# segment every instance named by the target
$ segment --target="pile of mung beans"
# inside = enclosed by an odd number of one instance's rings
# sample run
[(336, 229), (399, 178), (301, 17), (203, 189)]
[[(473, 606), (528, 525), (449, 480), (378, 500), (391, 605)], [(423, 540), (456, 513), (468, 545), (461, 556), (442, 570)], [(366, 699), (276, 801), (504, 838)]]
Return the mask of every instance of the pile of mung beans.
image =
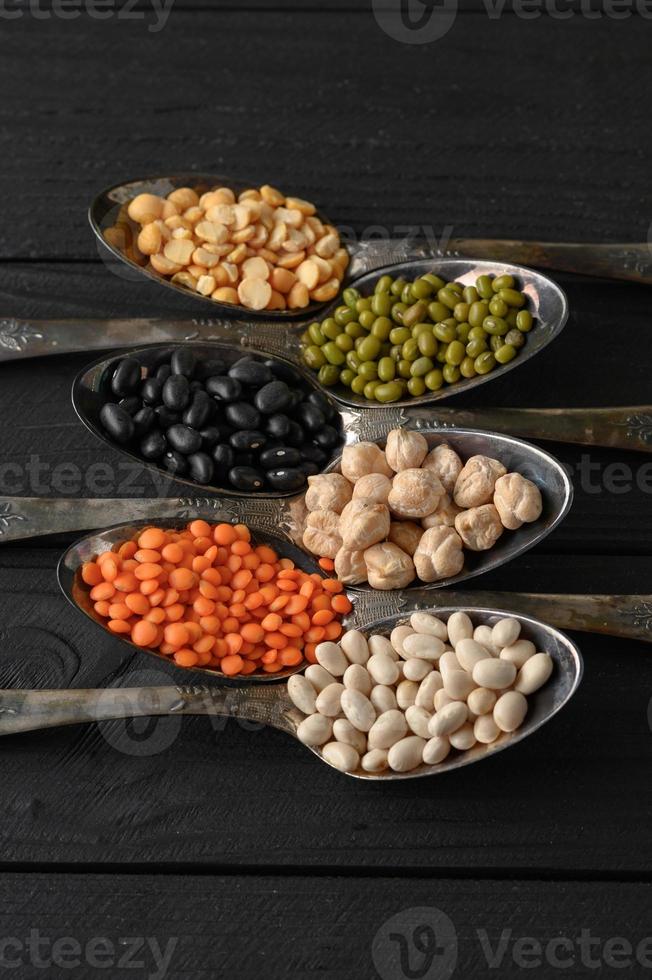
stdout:
[(304, 362), (318, 373), (319, 381), (326, 386), (341, 384), (368, 400), (389, 403), (405, 398), (420, 396), (480, 375), (485, 375), (516, 357), (533, 325), (532, 313), (526, 308), (526, 296), (516, 286), (514, 278), (507, 274), (494, 277), (482, 275), (471, 285), (445, 281), (435, 273), (427, 273), (411, 281), (384, 275), (378, 278), (372, 296), (362, 296), (356, 288), (344, 289), (343, 301), (325, 321), (312, 323), (302, 337)]

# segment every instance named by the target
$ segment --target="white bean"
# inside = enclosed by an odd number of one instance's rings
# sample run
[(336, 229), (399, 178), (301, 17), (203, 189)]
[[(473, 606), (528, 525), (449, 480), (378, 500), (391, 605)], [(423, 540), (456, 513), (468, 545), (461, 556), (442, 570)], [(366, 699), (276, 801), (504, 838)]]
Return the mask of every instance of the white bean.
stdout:
[(501, 659), (507, 660), (515, 665), (519, 669), (523, 666), (525, 662), (533, 656), (536, 652), (536, 647), (531, 641), (522, 639), (512, 644), (503, 648), (500, 653)]
[(339, 742), (350, 745), (361, 755), (365, 753), (367, 749), (367, 742), (365, 734), (354, 727), (348, 719), (344, 718), (338, 718), (333, 723), (332, 730), (334, 738)]
[(303, 674), (293, 674), (288, 681), (288, 694), (294, 705), (306, 715), (312, 715), (315, 711), (315, 705), (317, 693), (312, 685)]
[(443, 653), (439, 661), (438, 667), (443, 677), (447, 670), (458, 670), (462, 669), (459, 661), (454, 651), (448, 650)]
[(432, 713), (415, 705), (411, 705), (405, 712), (405, 716), (408, 726), (413, 733), (419, 736), (427, 739), (430, 737), (428, 727)]
[(339, 683), (333, 683), (321, 691), (316, 698), (316, 708), (319, 713), (331, 717), (335, 717), (340, 713), (341, 707), (341, 697), (345, 689), (343, 684)]
[(423, 749), (422, 757), (425, 764), (432, 765), (436, 765), (445, 759), (448, 755), (450, 751), (450, 743), (447, 737), (431, 737)]
[(431, 736), (439, 736), (448, 735), (452, 733), (462, 726), (466, 721), (468, 717), (468, 710), (465, 702), (454, 701), (438, 710), (436, 714), (431, 718), (429, 725), (429, 732)]
[(472, 672), (475, 664), (491, 655), (488, 649), (475, 640), (470, 638), (465, 638), (457, 642), (455, 649), (455, 653), (460, 665), (465, 671)]
[(397, 705), (396, 697), (394, 689), (388, 686), (382, 685), (377, 685), (372, 688), (370, 696), (371, 702), (379, 715), (389, 710), (396, 709)]
[(342, 650), (351, 664), (365, 664), (369, 658), (369, 651), (367, 641), (363, 634), (356, 630), (351, 630), (343, 634), (339, 642)]
[(388, 767), (387, 751), (382, 749), (372, 749), (363, 756), (361, 762), (361, 766), (365, 771), (373, 773), (379, 773), (385, 771)]
[(323, 758), (330, 764), (341, 771), (346, 772), (351, 772), (356, 770), (360, 763), (360, 758), (358, 753), (352, 746), (339, 742), (330, 742), (323, 746), (322, 751)]
[(366, 669), (373, 680), (376, 684), (389, 685), (393, 684), (398, 680), (399, 674), (399, 669), (396, 661), (384, 654), (380, 653), (371, 656), (367, 662)]
[(410, 619), (410, 624), (417, 633), (431, 635), (443, 641), (448, 640), (448, 633), (446, 624), (438, 618), (424, 612), (417, 612), (413, 613)]
[(444, 652), (445, 646), (442, 640), (434, 636), (416, 633), (412, 633), (403, 640), (401, 655), (404, 659), (413, 658), (418, 658), (432, 662), (437, 661)]
[(301, 742), (307, 745), (317, 746), (326, 743), (331, 736), (332, 732), (332, 723), (329, 717), (318, 714), (312, 714), (304, 719), (297, 727), (297, 736)]
[(500, 728), (496, 723), (491, 714), (485, 714), (476, 718), (473, 727), (474, 734), (477, 741), (483, 744), (490, 744), (500, 735)]
[(403, 677), (408, 680), (415, 681), (420, 683), (425, 677), (433, 671), (432, 664), (424, 660), (415, 657), (405, 662), (403, 666)]
[(335, 678), (319, 664), (312, 664), (305, 669), (305, 677), (312, 685), (318, 693), (322, 691), (327, 686), (335, 682)]
[(537, 653), (527, 660), (522, 667), (519, 672), (515, 686), (515, 690), (525, 695), (532, 694), (546, 683), (552, 673), (553, 667), (553, 659), (546, 653)]
[(495, 646), (501, 649), (509, 646), (515, 643), (520, 636), (521, 628), (519, 621), (513, 618), (500, 619), (493, 627), (492, 632), (492, 641)]
[(494, 691), (481, 687), (477, 687), (471, 692), (467, 698), (467, 703), (469, 710), (478, 716), (486, 714), (492, 711), (496, 702), (497, 696)]
[(360, 664), (356, 663), (352, 663), (345, 672), (343, 677), (343, 681), (345, 688), (358, 690), (367, 696), (370, 694), (372, 686), (371, 678), (367, 670)]
[(419, 687), (415, 701), (415, 705), (426, 709), (432, 711), (434, 704), (434, 697), (438, 690), (442, 689), (443, 683), (442, 677), (439, 671), (433, 670), (424, 678)]
[(516, 677), (516, 667), (511, 662), (498, 658), (488, 658), (477, 663), (473, 669), (472, 676), (476, 686), (497, 690), (506, 688), (513, 684)]
[(473, 626), (471, 620), (467, 614), (463, 612), (455, 612), (449, 617), (447, 627), (450, 641), (454, 648), (458, 641), (464, 638), (472, 638), (473, 634)]
[(368, 639), (368, 648), (371, 655), (382, 654), (389, 656), (393, 660), (398, 660), (398, 655), (387, 636), (374, 635)]
[(423, 749), (425, 745), (425, 739), (415, 735), (411, 735), (404, 738), (397, 742), (389, 749), (388, 756), (388, 761), (390, 768), (396, 772), (406, 772), (415, 768), (421, 764), (422, 760)]
[(470, 693), (476, 686), (471, 675), (466, 670), (447, 670), (443, 676), (444, 690), (449, 697), (454, 700), (465, 701)]
[(393, 629), (390, 635), (390, 641), (395, 651), (400, 655), (402, 654), (403, 643), (406, 637), (414, 634), (414, 630), (410, 627), (406, 625), (399, 625)]
[(436, 711), (440, 711), (444, 707), (449, 704), (454, 703), (456, 699), (450, 697), (443, 688), (435, 692), (434, 701), (434, 707)]
[(328, 641), (317, 644), (315, 651), (315, 655), (319, 664), (327, 670), (334, 676), (341, 677), (344, 673), (348, 665), (348, 661), (339, 646), (333, 642)]
[(517, 691), (510, 691), (503, 694), (497, 701), (493, 711), (493, 720), (499, 729), (505, 732), (513, 732), (521, 725), (526, 715), (528, 708), (528, 704), (527, 700), (523, 694)]
[(396, 691), (396, 695), (398, 706), (404, 710), (415, 703), (419, 685), (415, 682), (408, 680), (402, 680), (398, 685)]
[(378, 716), (368, 734), (368, 744), (370, 748), (387, 749), (405, 735), (408, 729), (405, 715), (397, 709), (391, 709)]
[(474, 726), (468, 722), (449, 735), (449, 741), (451, 746), (461, 751), (466, 751), (471, 748), (476, 744), (476, 737), (474, 733)]
[(341, 706), (342, 710), (350, 722), (361, 732), (368, 732), (372, 726), (376, 718), (376, 712), (370, 700), (360, 691), (353, 689), (345, 689), (341, 696)]
[(492, 638), (492, 628), (487, 625), (480, 625), (474, 629), (473, 639), (482, 644), (489, 652), (493, 656), (498, 656), (499, 650), (494, 646)]

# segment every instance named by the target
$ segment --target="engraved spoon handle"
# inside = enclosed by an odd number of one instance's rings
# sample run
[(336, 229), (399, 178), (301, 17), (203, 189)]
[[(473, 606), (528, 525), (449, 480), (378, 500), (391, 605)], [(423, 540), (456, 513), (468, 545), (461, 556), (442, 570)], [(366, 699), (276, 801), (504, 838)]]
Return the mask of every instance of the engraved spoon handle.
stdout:
[(123, 523), (134, 523), (165, 518), (185, 520), (200, 517), (211, 520), (235, 523), (242, 522), (245, 514), (256, 515), (258, 522), (276, 528), (283, 534), (283, 520), (286, 504), (285, 500), (266, 500), (254, 503), (238, 499), (224, 499), (216, 497), (196, 498), (70, 498), (6, 497), (0, 496), (0, 543), (50, 534), (100, 529)]
[(292, 708), (284, 684), (267, 687), (156, 687), (50, 690), (0, 690), (0, 735), (14, 734), (19, 732), (115, 719), (154, 716), (193, 714), (234, 717), (269, 725), (291, 732), (294, 728), (284, 713)]
[(405, 409), (405, 414), (414, 426), (425, 425), (476, 427), (521, 437), (652, 453), (652, 405), (597, 408), (548, 409), (488, 408), (470, 409), (446, 407)]

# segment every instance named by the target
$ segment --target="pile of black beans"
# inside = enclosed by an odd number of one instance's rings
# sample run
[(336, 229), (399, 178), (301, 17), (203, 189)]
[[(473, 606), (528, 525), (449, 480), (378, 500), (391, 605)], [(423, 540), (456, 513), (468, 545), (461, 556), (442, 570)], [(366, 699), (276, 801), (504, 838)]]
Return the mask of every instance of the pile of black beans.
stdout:
[(112, 401), (107, 401), (100, 410), (100, 423), (111, 439), (175, 474), (201, 484), (247, 492), (279, 492), (301, 490), (308, 476), (322, 471), (342, 441), (338, 414), (326, 396), (311, 388), (290, 365), (248, 354), (229, 366), (221, 358), (198, 358), (190, 347), (179, 347), (163, 355), (145, 377), (139, 361), (127, 355), (116, 363), (109, 383)]

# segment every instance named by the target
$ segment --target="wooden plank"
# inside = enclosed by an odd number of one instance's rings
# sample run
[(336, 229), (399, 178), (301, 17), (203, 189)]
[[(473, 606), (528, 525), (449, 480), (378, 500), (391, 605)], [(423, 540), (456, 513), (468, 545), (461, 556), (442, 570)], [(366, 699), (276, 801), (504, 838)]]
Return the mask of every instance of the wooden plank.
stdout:
[(16, 964), (23, 980), (38, 980), (49, 967), (52, 976), (97, 977), (127, 978), (136, 975), (154, 980), (210, 980), (217, 976), (250, 978), (287, 976), (339, 980), (348, 977), (406, 980), (410, 977), (520, 978), (526, 968), (540, 975), (613, 976), (618, 969), (642, 976), (651, 966), (650, 883), (427, 880), (406, 877), (388, 878), (241, 876), (28, 875), (7, 874), (0, 883), (0, 921), (7, 964)]
[[(279, 732), (209, 718), (164, 719), (134, 727), (114, 722), (0, 739), (0, 769), (3, 773), (1, 864), (42, 868), (43, 864), (127, 864), (214, 868), (239, 866), (386, 869), (475, 875), (515, 868), (533, 874), (589, 872), (596, 869), (613, 874), (650, 872), (652, 865), (652, 843), (641, 831), (652, 819), (652, 791), (642, 776), (652, 763), (649, 705), (652, 683), (650, 645), (577, 634), (587, 664), (584, 682), (572, 703), (536, 736), (487, 762), (483, 769), (464, 768), (445, 777), (386, 785), (359, 784), (321, 765), (304, 748)], [(0, 575), (0, 687), (132, 686), (189, 682), (194, 675), (124, 650), (118, 641), (77, 614), (57, 592), (54, 550), (3, 548)], [(483, 587), (560, 591), (632, 590), (649, 581), (649, 558), (600, 560), (594, 557), (529, 556), (477, 583)]]

